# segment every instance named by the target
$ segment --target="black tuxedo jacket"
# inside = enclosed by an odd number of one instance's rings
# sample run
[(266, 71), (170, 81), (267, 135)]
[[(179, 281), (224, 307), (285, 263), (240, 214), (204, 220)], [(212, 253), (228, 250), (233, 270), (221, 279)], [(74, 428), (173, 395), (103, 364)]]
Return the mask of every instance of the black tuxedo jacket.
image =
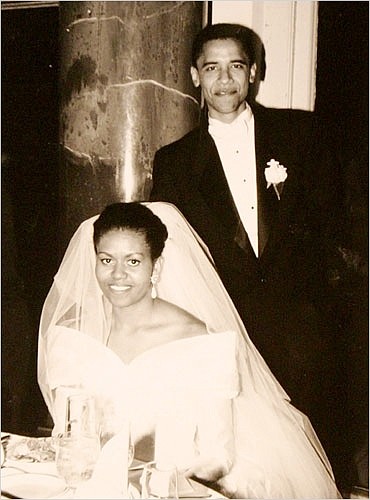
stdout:
[[(324, 131), (320, 129), (312, 113), (302, 111), (269, 109), (256, 105), (252, 107), (255, 120), (255, 141), (257, 170), (260, 258), (255, 256), (233, 201), (215, 144), (208, 132), (207, 123), (203, 123), (180, 140), (163, 148), (156, 153), (154, 161), (151, 200), (169, 201), (176, 205), (204, 240), (215, 260), (216, 266), (230, 294), (237, 306), (248, 297), (256, 296), (258, 301), (267, 296), (286, 301), (298, 295), (319, 302), (324, 291), (329, 269), (325, 264), (330, 247), (334, 248), (335, 237), (339, 230), (337, 216), (341, 195), (336, 181), (339, 177), (338, 164), (323, 142)], [(272, 185), (268, 190), (264, 174), (267, 162), (273, 158), (286, 167), (288, 176), (279, 202)], [(243, 318), (248, 324), (248, 315), (243, 314), (245, 307), (238, 307)]]
[[(343, 231), (342, 214), (343, 191), (339, 162), (330, 145), (329, 131), (319, 123), (313, 113), (297, 110), (269, 109), (255, 103), (252, 107), (255, 123), (255, 141), (258, 199), (259, 259), (254, 253), (233, 201), (215, 144), (208, 132), (208, 119), (201, 120), (200, 126), (179, 140), (158, 150), (154, 159), (152, 201), (167, 201), (175, 204), (206, 243), (214, 259), (216, 267), (245, 324), (251, 338), (280, 382), (291, 397), (293, 403), (310, 417), (332, 461), (344, 452), (332, 431), (340, 432), (340, 426), (345, 424), (337, 403), (344, 400), (341, 387), (343, 370), (338, 331), (330, 314), (332, 285), (337, 276), (337, 257)], [(287, 168), (287, 178), (279, 201), (272, 185), (268, 190), (264, 174), (267, 163), (272, 158)]]

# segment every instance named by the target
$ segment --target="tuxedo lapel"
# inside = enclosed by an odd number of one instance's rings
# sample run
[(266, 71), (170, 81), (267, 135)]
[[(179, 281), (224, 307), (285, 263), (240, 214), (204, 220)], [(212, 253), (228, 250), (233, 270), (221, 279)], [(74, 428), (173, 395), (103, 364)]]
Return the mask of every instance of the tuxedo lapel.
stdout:
[(204, 133), (203, 137), (200, 142), (199, 164), (202, 168), (199, 187), (203, 197), (210, 209), (216, 214), (218, 218), (223, 224), (228, 226), (236, 224), (236, 215), (233, 209), (233, 201), (222, 166), (219, 158), (217, 149), (210, 135)]
[(264, 252), (277, 216), (279, 209), (279, 201), (273, 187), (267, 188), (267, 184), (264, 173), (266, 167), (268, 167), (267, 162), (274, 158), (275, 153), (271, 139), (271, 128), (259, 111), (253, 109), (255, 120), (255, 148), (256, 158), (257, 180), (258, 216), (258, 231), (259, 253), (259, 258), (261, 258)]
[[(218, 153), (216, 145), (208, 132), (208, 121), (204, 120), (200, 128), (197, 161), (195, 169), (199, 184), (199, 189), (205, 202), (213, 213), (224, 226), (227, 233), (232, 233), (235, 242), (256, 261), (256, 257), (248, 236), (242, 223), (233, 199)], [(259, 259), (263, 257), (280, 209), (280, 203), (272, 186), (268, 190), (264, 170), (268, 167), (267, 162), (279, 155), (277, 147), (274, 143), (274, 127), (265, 112), (265, 108), (258, 106), (252, 108), (255, 121), (255, 144), (257, 179), (258, 221)]]
[(218, 153), (217, 148), (207, 129), (203, 128), (200, 132), (199, 151), (197, 157), (197, 176), (199, 180), (199, 189), (204, 201), (208, 206), (212, 213), (224, 227), (225, 235), (229, 235), (242, 249), (255, 259), (255, 255), (247, 234), (241, 221), (230, 190), (228, 184)]

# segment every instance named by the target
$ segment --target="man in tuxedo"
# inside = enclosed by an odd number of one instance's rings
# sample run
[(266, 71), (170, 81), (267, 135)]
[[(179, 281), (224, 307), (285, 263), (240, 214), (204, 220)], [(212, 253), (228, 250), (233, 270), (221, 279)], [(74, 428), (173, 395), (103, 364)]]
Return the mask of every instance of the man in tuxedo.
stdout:
[(176, 205), (206, 243), (214, 259), (216, 267), (254, 343), (296, 406), (309, 416), (333, 464), (338, 480), (343, 471), (336, 459), (343, 456), (340, 438), (344, 415), (340, 389), (341, 357), (340, 341), (332, 316), (331, 291), (341, 276), (337, 272), (337, 258), (342, 226), (340, 219), (341, 191), (339, 163), (330, 150), (326, 130), (317, 122), (313, 113), (298, 110), (265, 108), (253, 99), (254, 86), (264, 77), (264, 65), (258, 59), (263, 50), (256, 45), (257, 36), (253, 31), (243, 26), (231, 24), (215, 24), (204, 28), (195, 39), (193, 46), (191, 74), (194, 85), (201, 88), (206, 105), (199, 126), (179, 140), (160, 149), (154, 157), (152, 200), (168, 201)]

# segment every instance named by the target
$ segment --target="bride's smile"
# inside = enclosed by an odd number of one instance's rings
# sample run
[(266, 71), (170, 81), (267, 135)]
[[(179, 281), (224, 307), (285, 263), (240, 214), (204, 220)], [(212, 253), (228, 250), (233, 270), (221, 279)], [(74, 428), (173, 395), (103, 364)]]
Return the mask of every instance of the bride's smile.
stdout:
[(103, 293), (112, 303), (114, 307), (127, 307), (140, 302), (145, 298), (150, 299), (150, 295), (151, 285), (150, 280), (153, 270), (153, 262), (151, 256), (150, 249), (146, 241), (144, 234), (129, 229), (125, 230), (117, 230), (106, 232), (100, 239), (97, 245), (96, 270), (96, 276), (100, 287)]

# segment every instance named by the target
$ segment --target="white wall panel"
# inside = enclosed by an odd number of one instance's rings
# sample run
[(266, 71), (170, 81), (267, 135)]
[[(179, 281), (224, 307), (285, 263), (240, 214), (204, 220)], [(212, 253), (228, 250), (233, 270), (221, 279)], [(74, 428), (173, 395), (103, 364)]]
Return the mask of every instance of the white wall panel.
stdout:
[(282, 108), (287, 107), (314, 110), (317, 37), (317, 1), (260, 1), (242, 0), (238, 1), (216, 0), (212, 2), (212, 22), (233, 22), (245, 25), (253, 29), (261, 38), (265, 46), (267, 68), (266, 79), (261, 84), (257, 100), (267, 106)]

